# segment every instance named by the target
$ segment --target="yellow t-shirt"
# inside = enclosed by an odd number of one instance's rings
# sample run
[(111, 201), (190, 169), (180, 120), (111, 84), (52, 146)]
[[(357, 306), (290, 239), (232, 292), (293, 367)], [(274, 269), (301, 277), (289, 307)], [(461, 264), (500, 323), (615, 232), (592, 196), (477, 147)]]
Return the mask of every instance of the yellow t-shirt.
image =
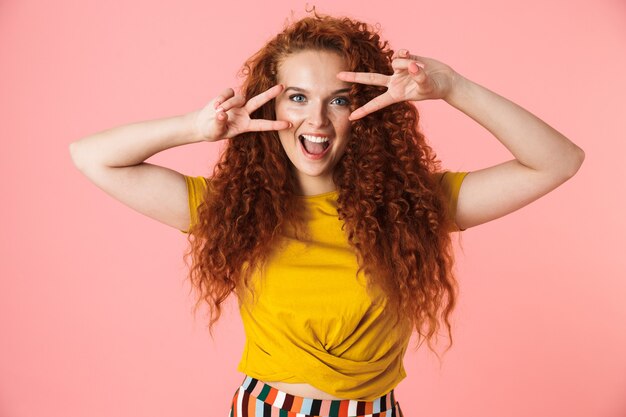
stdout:
[[(284, 245), (270, 257), (265, 269), (252, 277), (257, 302), (238, 303), (246, 336), (246, 344), (237, 370), (263, 381), (281, 381), (293, 383), (307, 383), (339, 398), (359, 400), (372, 400), (387, 393), (406, 377), (403, 359), (412, 331), (408, 326), (394, 326), (394, 319), (385, 308), (387, 300), (381, 290), (367, 287), (363, 273), (356, 274), (358, 265), (355, 252), (349, 244), (337, 212), (337, 191), (311, 196), (301, 196), (311, 209), (312, 217), (310, 225), (311, 241), (299, 241), (288, 231), (283, 235)], [(439, 178), (451, 205), (451, 215), (454, 216), (458, 193), (466, 172), (448, 172)], [(207, 185), (206, 177), (187, 177), (192, 224), (198, 220), (196, 211)]]

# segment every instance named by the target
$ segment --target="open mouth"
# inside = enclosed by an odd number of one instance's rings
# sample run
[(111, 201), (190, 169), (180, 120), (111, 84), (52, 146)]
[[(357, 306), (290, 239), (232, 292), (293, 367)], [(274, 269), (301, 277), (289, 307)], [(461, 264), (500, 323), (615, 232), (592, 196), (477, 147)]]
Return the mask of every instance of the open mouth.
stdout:
[(327, 150), (330, 146), (330, 139), (326, 137), (322, 137), (306, 135), (299, 135), (298, 138), (301, 144), (303, 149), (308, 156), (321, 156), (325, 154)]

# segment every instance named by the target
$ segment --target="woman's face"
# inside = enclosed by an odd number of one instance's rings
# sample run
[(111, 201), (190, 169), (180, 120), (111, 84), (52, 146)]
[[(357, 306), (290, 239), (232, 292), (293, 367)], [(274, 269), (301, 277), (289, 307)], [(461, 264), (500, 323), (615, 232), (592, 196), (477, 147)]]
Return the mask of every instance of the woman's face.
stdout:
[(295, 169), (304, 195), (313, 195), (335, 190), (335, 186), (332, 179), (333, 170), (340, 159), (350, 138), (351, 124), (348, 118), (351, 112), (349, 98), (350, 84), (336, 78), (337, 73), (348, 69), (344, 59), (336, 53), (317, 50), (306, 50), (289, 55), (281, 61), (278, 67), (277, 81), (285, 86), (282, 93), (275, 99), (276, 119), (292, 122), (293, 127), (278, 131), (281, 143)]

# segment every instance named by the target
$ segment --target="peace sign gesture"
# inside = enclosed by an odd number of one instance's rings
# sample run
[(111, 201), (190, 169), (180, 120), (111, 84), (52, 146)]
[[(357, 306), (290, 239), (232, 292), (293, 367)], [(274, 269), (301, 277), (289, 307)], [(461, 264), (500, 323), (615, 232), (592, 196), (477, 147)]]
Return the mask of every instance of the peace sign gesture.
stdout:
[(250, 114), (276, 96), (284, 89), (283, 85), (276, 85), (247, 101), (244, 96), (235, 94), (232, 88), (227, 89), (195, 114), (193, 124), (195, 133), (205, 141), (214, 142), (219, 140), (231, 138), (245, 132), (254, 131), (283, 130), (290, 127), (290, 123), (286, 121), (281, 121), (257, 119), (251, 119)]
[(421, 100), (445, 98), (452, 89), (459, 76), (452, 68), (445, 64), (430, 58), (414, 55), (410, 55), (408, 50), (402, 49), (393, 56), (392, 67), (395, 71), (391, 76), (376, 73), (354, 72), (341, 72), (337, 74), (337, 78), (350, 82), (387, 87), (387, 91), (373, 99), (351, 113), (349, 120), (356, 120), (394, 103), (405, 101), (417, 101)]

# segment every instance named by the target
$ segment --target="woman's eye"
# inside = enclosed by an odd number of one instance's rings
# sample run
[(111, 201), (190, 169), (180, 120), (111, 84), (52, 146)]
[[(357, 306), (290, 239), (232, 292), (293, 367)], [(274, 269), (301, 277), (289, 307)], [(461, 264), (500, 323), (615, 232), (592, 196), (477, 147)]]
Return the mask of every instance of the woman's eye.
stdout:
[(305, 101), (305, 97), (301, 94), (296, 94), (291, 96), (288, 98), (292, 101), (299, 102), (303, 102)]
[(338, 97), (333, 100), (334, 105), (335, 104), (337, 104), (341, 106), (347, 106), (349, 103), (348, 99), (347, 99), (343, 97)]

